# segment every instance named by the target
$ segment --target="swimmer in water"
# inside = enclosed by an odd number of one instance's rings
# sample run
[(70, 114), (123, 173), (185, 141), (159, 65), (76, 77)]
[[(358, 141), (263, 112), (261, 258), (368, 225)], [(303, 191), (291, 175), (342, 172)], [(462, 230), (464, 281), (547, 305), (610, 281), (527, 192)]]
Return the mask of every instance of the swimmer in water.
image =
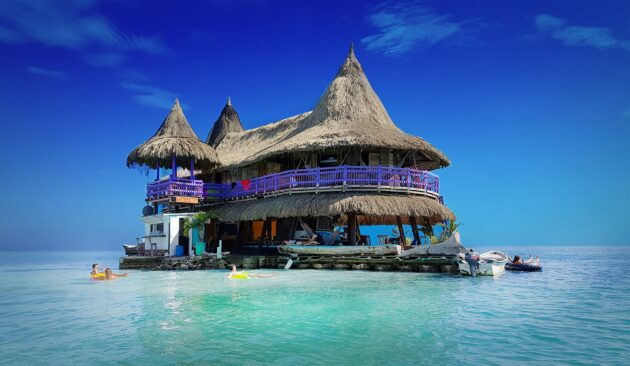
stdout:
[(99, 272), (99, 267), (98, 263), (94, 263), (92, 266), (92, 270), (90, 274), (93, 275), (97, 275), (104, 272)]
[(236, 267), (233, 263), (231, 266), (231, 271), (229, 275), (228, 274), (228, 278), (253, 278), (251, 277), (260, 278), (269, 278), (275, 276), (275, 273), (274, 273), (267, 275), (260, 274), (250, 273), (243, 271), (240, 272), (236, 270)]
[(112, 280), (116, 279), (120, 277), (127, 277), (129, 273), (118, 274), (114, 274), (111, 269), (112, 268), (106, 268), (103, 276), (96, 276), (98, 277), (92, 276), (93, 281), (94, 280)]

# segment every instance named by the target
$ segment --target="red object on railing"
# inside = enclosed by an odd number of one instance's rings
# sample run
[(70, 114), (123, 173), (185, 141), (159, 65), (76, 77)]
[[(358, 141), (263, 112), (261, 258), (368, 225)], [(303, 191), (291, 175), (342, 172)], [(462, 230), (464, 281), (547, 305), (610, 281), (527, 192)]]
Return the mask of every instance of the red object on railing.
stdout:
[(382, 167), (339, 166), (337, 167), (290, 170), (243, 181), (233, 184), (226, 184), (204, 183), (203, 188), (203, 196), (210, 199), (223, 200), (287, 193), (307, 190), (312, 191), (323, 191), (341, 188), (351, 190), (387, 190), (409, 192), (439, 196), (439, 177), (427, 171), (408, 168)]

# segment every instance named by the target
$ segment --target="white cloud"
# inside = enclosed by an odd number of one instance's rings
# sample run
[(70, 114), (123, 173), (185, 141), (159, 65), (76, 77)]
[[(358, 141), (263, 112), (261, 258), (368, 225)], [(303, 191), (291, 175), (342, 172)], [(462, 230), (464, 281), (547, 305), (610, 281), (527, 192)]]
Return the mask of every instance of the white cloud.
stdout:
[(449, 15), (440, 15), (416, 2), (406, 2), (404, 3), (382, 3), (366, 18), (369, 23), (379, 29), (378, 33), (365, 37), (361, 41), (366, 49), (388, 55), (396, 55), (403, 54), (415, 48), (428, 48), (438, 43), (462, 34), (468, 31), (464, 26), (465, 22), (454, 22)]
[(106, 50), (137, 51), (154, 54), (167, 52), (167, 48), (158, 37), (148, 37), (130, 34), (118, 29), (105, 18), (95, 12), (96, 1), (84, 1), (78, 0), (72, 1), (50, 0), (25, 1), (21, 0), (1, 0), (0, 5), (0, 32), (0, 42), (6, 43), (33, 42), (52, 46), (78, 50), (88, 47), (95, 47)]
[(561, 41), (568, 46), (587, 46), (599, 49), (621, 48), (630, 50), (630, 41), (617, 38), (613, 36), (610, 28), (601, 27), (581, 26), (569, 25), (565, 19), (546, 14), (539, 14), (534, 19), (534, 23), (538, 30), (549, 35), (553, 38)]
[[(173, 92), (157, 87), (151, 85), (129, 82), (124, 82), (120, 85), (126, 89), (136, 92), (134, 98), (140, 105), (164, 109), (170, 107), (177, 96)], [(184, 109), (188, 106), (182, 105)]]
[(65, 72), (61, 71), (48, 69), (35, 66), (26, 66), (27, 71), (28, 71), (33, 74), (38, 75), (54, 78), (58, 79), (62, 79), (66, 77), (67, 75)]

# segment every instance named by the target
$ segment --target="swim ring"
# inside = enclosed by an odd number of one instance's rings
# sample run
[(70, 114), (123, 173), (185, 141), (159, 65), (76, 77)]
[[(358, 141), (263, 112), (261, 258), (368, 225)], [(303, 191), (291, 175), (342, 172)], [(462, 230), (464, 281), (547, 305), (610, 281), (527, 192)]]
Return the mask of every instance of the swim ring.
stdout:
[(239, 273), (234, 274), (229, 278), (240, 279), (248, 279), (249, 277), (247, 272), (241, 272)]

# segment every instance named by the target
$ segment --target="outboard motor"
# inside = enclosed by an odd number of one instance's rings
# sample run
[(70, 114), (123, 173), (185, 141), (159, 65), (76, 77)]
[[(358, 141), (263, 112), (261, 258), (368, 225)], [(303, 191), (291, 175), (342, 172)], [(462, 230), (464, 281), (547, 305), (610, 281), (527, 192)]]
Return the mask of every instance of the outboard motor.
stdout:
[(466, 252), (464, 255), (464, 259), (468, 264), (470, 268), (470, 275), (476, 278), (479, 267), (479, 262), (480, 258), (479, 253), (471, 251), (470, 252)]

